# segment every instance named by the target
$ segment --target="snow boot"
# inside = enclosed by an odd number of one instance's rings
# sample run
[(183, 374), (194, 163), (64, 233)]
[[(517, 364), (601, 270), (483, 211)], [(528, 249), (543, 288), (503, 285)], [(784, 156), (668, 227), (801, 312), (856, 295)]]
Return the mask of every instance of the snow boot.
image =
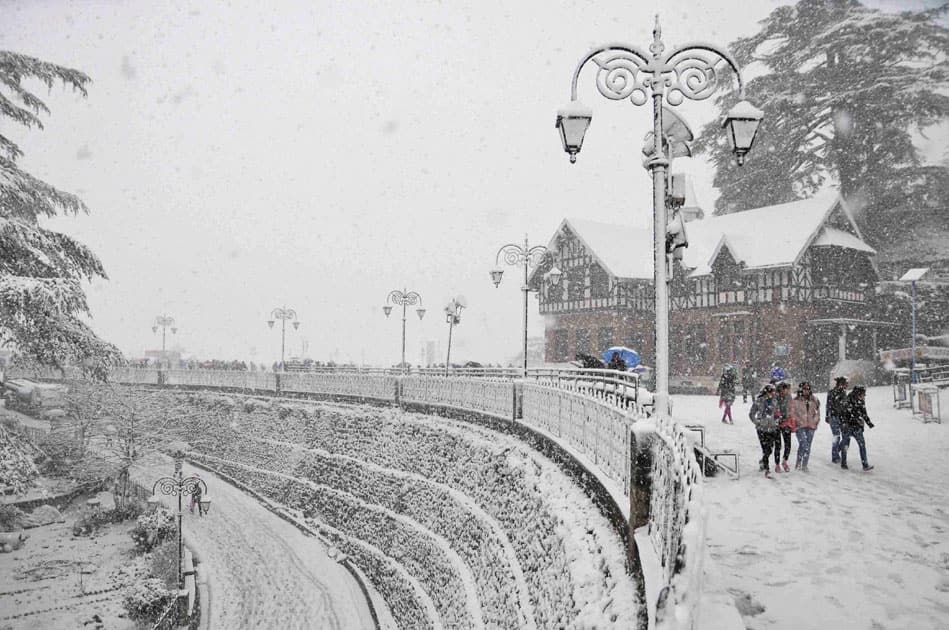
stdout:
[(783, 464), (783, 469), (785, 473), (791, 472), (788, 464), (787, 461), (784, 461)]
[(866, 472), (870, 471), (874, 469), (874, 466), (872, 465), (867, 465), (863, 466), (863, 471)]
[(841, 465), (840, 465), (842, 469), (846, 470), (848, 469), (848, 465), (845, 463), (841, 463)]

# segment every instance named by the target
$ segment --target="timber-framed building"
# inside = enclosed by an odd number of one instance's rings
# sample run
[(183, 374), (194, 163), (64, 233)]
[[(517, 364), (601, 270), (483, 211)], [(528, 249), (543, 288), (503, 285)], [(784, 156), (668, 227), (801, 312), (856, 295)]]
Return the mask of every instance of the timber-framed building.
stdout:
[[(707, 218), (695, 204), (683, 208), (689, 246), (674, 267), (670, 287), (670, 365), (672, 386), (714, 387), (724, 365), (753, 366), (760, 375), (779, 364), (795, 379), (807, 378), (823, 385), (837, 362), (844, 359), (875, 359), (879, 350), (895, 332), (895, 324), (874, 315), (882, 312), (875, 289), (879, 279), (872, 248), (867, 244), (842, 200), (835, 194), (823, 194), (810, 199)], [(530, 283), (539, 290), (540, 312), (545, 315), (546, 361), (570, 361), (579, 352), (598, 355), (611, 345), (624, 345), (638, 350), (647, 366), (655, 362), (652, 231), (569, 218), (562, 221), (548, 245), (551, 257), (535, 270)], [(563, 274), (558, 286), (543, 284), (543, 274), (555, 264)]]

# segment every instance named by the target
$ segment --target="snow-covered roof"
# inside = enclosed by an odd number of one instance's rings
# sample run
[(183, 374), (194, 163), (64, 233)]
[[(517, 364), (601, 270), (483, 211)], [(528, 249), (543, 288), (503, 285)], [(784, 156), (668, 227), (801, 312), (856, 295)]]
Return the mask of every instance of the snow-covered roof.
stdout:
[(875, 254), (875, 250), (855, 235), (836, 228), (825, 226), (817, 237), (813, 242), (811, 246), (835, 246)]
[[(810, 246), (831, 246), (847, 248), (871, 254), (876, 252), (863, 241), (835, 191), (829, 191), (807, 199), (687, 222), (686, 229), (689, 246), (684, 250), (683, 265), (692, 270), (691, 276), (711, 274), (711, 265), (722, 248), (727, 247), (732, 256), (748, 270), (792, 266)], [(641, 229), (567, 217), (557, 231), (558, 235), (565, 225), (570, 227), (587, 249), (612, 276), (630, 279), (653, 279), (653, 238), (651, 229)], [(853, 233), (826, 224), (831, 214), (838, 206), (842, 209), (849, 225), (853, 226)], [(549, 244), (552, 250), (557, 247), (556, 234)]]
[[(615, 277), (624, 278), (653, 279), (653, 238), (651, 229), (637, 229), (626, 226), (602, 223), (583, 219), (566, 218), (557, 232), (561, 231), (564, 225), (568, 225), (585, 246), (588, 252), (598, 260), (605, 270)], [(556, 233), (549, 246), (552, 250), (556, 248)]]

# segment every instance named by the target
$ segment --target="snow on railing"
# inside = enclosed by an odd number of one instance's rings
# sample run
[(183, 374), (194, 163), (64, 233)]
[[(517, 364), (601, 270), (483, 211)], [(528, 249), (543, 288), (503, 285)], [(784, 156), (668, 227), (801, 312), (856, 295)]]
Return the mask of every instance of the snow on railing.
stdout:
[(694, 456), (694, 445), (686, 435), (684, 428), (672, 421), (666, 421), (656, 426), (651, 479), (649, 534), (660, 560), (663, 586), (656, 605), (656, 630), (691, 630), (694, 626), (698, 605), (702, 595), (706, 526), (702, 495), (703, 490), (701, 469)]
[(498, 379), (485, 376), (479, 377), (425, 376), (410, 375), (401, 378), (400, 402), (452, 407), (464, 410), (482, 412), (508, 419), (513, 419), (515, 411), (514, 385), (512, 380)]
[[(320, 369), (283, 373), (222, 370), (176, 370), (160, 371), (120, 368), (113, 371), (111, 380), (119, 382), (316, 394), (441, 406), (486, 413), (503, 418), (520, 419), (527, 425), (539, 428), (590, 458), (606, 477), (621, 485), (626, 498), (630, 499), (633, 451), (632, 426), (647, 417), (652, 403), (651, 394), (639, 385), (637, 376), (608, 370), (568, 369), (532, 369), (525, 380), (519, 370), (491, 368), (452, 369), (446, 378), (444, 369), (420, 370), (406, 374), (386, 369)], [(701, 470), (693, 455), (693, 446), (680, 426), (672, 421), (637, 431), (656, 434), (654, 439), (640, 441), (652, 454), (651, 479), (635, 480), (640, 488), (649, 488), (649, 535), (662, 566), (662, 584), (656, 614), (657, 630), (684, 630), (692, 628), (702, 588), (702, 563), (705, 541), (705, 523), (702, 511)], [(59, 373), (48, 376), (54, 379), (63, 378)]]

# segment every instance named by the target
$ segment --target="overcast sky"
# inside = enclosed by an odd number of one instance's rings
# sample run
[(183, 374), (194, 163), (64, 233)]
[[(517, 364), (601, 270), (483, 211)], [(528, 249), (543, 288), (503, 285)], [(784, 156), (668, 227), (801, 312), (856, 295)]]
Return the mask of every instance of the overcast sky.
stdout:
[[(292, 306), (302, 322), (299, 331), (288, 331), (287, 356), (299, 354), (305, 342), (313, 359), (391, 364), (399, 361), (401, 324), (396, 312), (387, 321), (381, 308), (390, 289), (419, 291), (429, 312), (421, 323), (411, 312), (407, 328), (407, 359), (417, 363), (422, 342), (436, 339), (443, 353), (448, 330), (441, 310), (451, 297), (464, 294), (470, 304), (453, 336), (453, 360), (507, 361), (520, 350), (522, 306), (518, 271), (510, 267), (499, 290), (487, 275), (499, 246), (529, 236), (532, 244), (546, 244), (564, 216), (647, 227), (651, 220), (651, 185), (638, 153), (651, 123), (651, 109), (603, 99), (595, 90), (591, 68), (581, 77), (580, 97), (595, 113), (578, 163), (570, 165), (554, 128), (555, 110), (569, 99), (570, 78), (580, 57), (598, 43), (625, 42), (647, 49), (656, 10), (628, 0), (585, 2), (482, 0), (467, 2), (258, 2), (11, 2), (0, 0), (0, 47), (82, 70), (93, 78), (87, 100), (68, 90), (38, 88), (52, 111), (43, 131), (13, 129), (5, 118), (0, 125), (27, 153), (21, 164), (38, 177), (84, 198), (92, 214), (50, 223), (92, 247), (111, 277), (88, 288), (94, 329), (133, 358), (162, 343), (150, 328), (156, 315), (171, 314), (179, 327), (173, 343), (197, 358), (279, 359), (280, 333), (265, 326), (273, 307)], [(781, 1), (704, 2), (667, 0), (658, 4), (666, 48), (698, 40), (723, 46), (748, 33)], [(716, 198), (709, 165), (678, 160), (675, 169), (693, 173), (700, 202), (710, 211)], [(713, 116), (708, 103), (687, 103), (677, 109), (697, 130)], [(541, 335), (544, 326), (531, 297), (530, 335)], [(934, 2), (886, 1), (866, 4), (905, 8)]]

